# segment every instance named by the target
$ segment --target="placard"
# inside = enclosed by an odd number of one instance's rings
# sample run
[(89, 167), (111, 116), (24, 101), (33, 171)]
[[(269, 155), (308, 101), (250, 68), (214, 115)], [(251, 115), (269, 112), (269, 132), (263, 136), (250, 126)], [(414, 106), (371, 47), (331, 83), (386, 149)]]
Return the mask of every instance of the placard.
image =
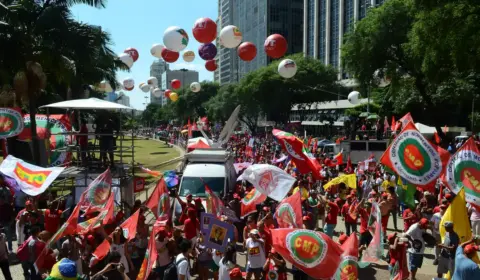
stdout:
[(143, 191), (145, 188), (145, 178), (140, 177), (136, 177), (134, 180), (134, 191), (135, 193)]
[[(204, 235), (204, 239), (203, 243), (205, 247), (215, 249), (221, 252), (225, 251), (229, 239), (233, 242), (234, 234), (234, 226), (228, 223), (221, 221), (213, 215), (206, 213), (201, 213), (201, 231)], [(206, 228), (208, 224), (208, 229)]]

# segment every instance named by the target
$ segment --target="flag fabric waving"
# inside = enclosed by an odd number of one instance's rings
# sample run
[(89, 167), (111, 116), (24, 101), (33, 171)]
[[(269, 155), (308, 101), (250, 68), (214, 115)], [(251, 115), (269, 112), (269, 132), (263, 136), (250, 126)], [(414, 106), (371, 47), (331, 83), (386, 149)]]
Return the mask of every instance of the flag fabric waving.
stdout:
[[(138, 221), (139, 217), (140, 209), (139, 209), (119, 226), (122, 228), (122, 233), (126, 240), (129, 241), (134, 238), (135, 238)], [(92, 258), (90, 262), (90, 267), (91, 267), (101, 260), (107, 256), (111, 246), (111, 244), (106, 238), (95, 250), (92, 254)], [(109, 236), (110, 239), (114, 237), (112, 232)]]
[(153, 192), (146, 202), (145, 201), (145, 206), (149, 208), (158, 220), (159, 219), (164, 220), (168, 220), (170, 213), (170, 200), (169, 193), (167, 187), (163, 178), (160, 178)]
[(86, 190), (82, 194), (78, 203), (81, 207), (81, 210), (85, 211), (86, 214), (93, 212), (98, 212), (103, 210), (111, 193), (112, 178), (111, 174), (110, 169), (108, 169), (98, 176), (95, 180), (91, 182)]
[(221, 217), (223, 215), (227, 216), (227, 217), (233, 221), (238, 221), (238, 217), (237, 219), (235, 212), (231, 209), (226, 207), (223, 202), (208, 186), (201, 178), (205, 186), (205, 192), (207, 196), (206, 204), (207, 208), (206, 210), (208, 214), (209, 213), (216, 215), (217, 217)]
[(54, 259), (51, 255), (52, 246), (63, 237), (68, 235), (72, 235), (76, 233), (79, 214), (80, 210), (80, 206), (78, 204), (73, 210), (70, 216), (64, 224), (60, 228), (50, 239), (40, 254), (37, 258), (34, 264), (35, 268), (37, 272), (42, 269), (50, 269), (45, 266), (49, 263), (52, 263), (52, 258), (54, 263)]
[(336, 280), (341, 280), (358, 279), (358, 256), (359, 254), (358, 249), (359, 245), (358, 239), (356, 233), (352, 233), (348, 238), (341, 246), (342, 251), (343, 249), (342, 259), (339, 265), (334, 278)]
[(333, 157), (333, 159), (330, 163), (330, 167), (334, 167), (338, 165), (342, 165), (343, 163), (343, 150), (341, 151)]
[(401, 129), (403, 130), (405, 127), (409, 122), (413, 123), (413, 118), (411, 116), (410, 112), (409, 112), (401, 118), (397, 123), (395, 127), (395, 131)]
[(245, 196), (241, 201), (241, 218), (243, 218), (249, 215), (250, 214), (257, 212), (256, 206), (262, 203), (266, 200), (267, 196), (258, 191), (255, 187), (250, 192), (245, 195)]
[(338, 184), (343, 183), (348, 187), (354, 189), (358, 188), (357, 187), (357, 179), (356, 174), (349, 174), (345, 175), (342, 175), (331, 180), (326, 184), (322, 187), (326, 190), (330, 189), (333, 186)]
[(192, 126), (190, 122), (190, 118), (189, 117), (187, 126), (188, 132), (187, 136), (189, 139), (192, 138)]
[(304, 229), (291, 229), (282, 228), (271, 230), (272, 236), (272, 244), (274, 248), (284, 259), (303, 271), (312, 278), (317, 279), (329, 279), (333, 277), (341, 261), (342, 250), (340, 246), (323, 233)]
[(279, 228), (302, 228), (303, 224), (302, 214), (301, 199), (301, 191), (299, 191), (294, 194), (288, 197), (281, 201), (276, 210), (275, 215)]
[(414, 196), (416, 192), (416, 187), (405, 180), (399, 176), (398, 176), (396, 192), (398, 199), (410, 208), (412, 209), (415, 208), (415, 198)]
[(292, 134), (278, 129), (273, 129), (272, 133), (276, 138), (282, 147), (290, 156), (293, 162), (296, 166), (298, 171), (303, 174), (306, 174), (311, 172), (315, 179), (322, 179), (322, 176), (320, 174), (320, 166), (316, 160), (309, 157), (304, 147), (304, 143), (298, 138)]
[(480, 198), (479, 183), (478, 181), (480, 177), (480, 151), (472, 138), (469, 138), (461, 148), (451, 157), (446, 166), (442, 179), (451, 191), (457, 194), (462, 188), (464, 189), (466, 202), (478, 208), (480, 207)]
[(24, 127), (24, 122), (23, 117), (21, 112), (21, 108), (16, 107), (14, 108), (0, 108), (0, 139), (4, 139), (12, 137), (19, 135), (23, 131)]
[(268, 196), (273, 199), (280, 201), (285, 197), (295, 183), (296, 179), (283, 170), (275, 166), (266, 164), (254, 164), (245, 169), (242, 175), (243, 179), (249, 182), (261, 193)]
[(353, 173), (354, 169), (353, 170), (351, 159), (350, 154), (349, 154), (346, 167), (345, 169), (345, 173), (348, 174), (349, 174)]
[(46, 168), (30, 164), (9, 154), (0, 165), (0, 173), (9, 177), (15, 180), (17, 188), (14, 189), (19, 189), (28, 195), (33, 196), (39, 195), (45, 191), (61, 173), (64, 169), (64, 167), (54, 167)]
[(150, 237), (146, 253), (138, 274), (136, 280), (147, 280), (157, 259), (158, 253), (156, 247), (156, 238), (155, 238), (158, 232), (160, 231), (161, 227), (156, 225), (154, 225)]
[(396, 129), (396, 123), (395, 118), (392, 114), (391, 126), (390, 127), (392, 130), (393, 131), (397, 130)]
[(102, 224), (107, 224), (111, 222), (114, 218), (114, 196), (112, 192), (105, 206), (105, 209), (100, 212), (97, 216), (86, 221), (78, 224), (77, 227), (77, 233), (81, 235), (87, 233), (92, 230), (97, 228)]
[(409, 122), (392, 142), (380, 159), (381, 163), (385, 165), (407, 181), (415, 185), (428, 189), (433, 188), (437, 178), (442, 174), (442, 169), (448, 159), (443, 154), (441, 155), (438, 148), (433, 146), (415, 127), (413, 123)]
[(378, 203), (373, 203), (368, 223), (368, 228), (373, 237), (373, 238), (369, 245), (363, 254), (360, 265), (362, 267), (368, 266), (367, 265), (372, 262), (376, 262), (382, 259), (383, 249), (382, 243), (383, 239), (382, 227), (381, 218), (381, 214)]
[(466, 206), (465, 193), (465, 189), (461, 189), (450, 205), (447, 209), (442, 217), (440, 225), (440, 234), (443, 242), (446, 232), (444, 225), (445, 222), (448, 221), (454, 222), (454, 227), (455, 231), (460, 239), (460, 244), (467, 241), (471, 238), (472, 234), (470, 224), (468, 212)]
[(159, 177), (163, 174), (161, 172), (157, 171), (153, 171), (149, 169), (142, 166), (140, 166), (140, 168), (143, 172), (148, 174), (154, 177)]

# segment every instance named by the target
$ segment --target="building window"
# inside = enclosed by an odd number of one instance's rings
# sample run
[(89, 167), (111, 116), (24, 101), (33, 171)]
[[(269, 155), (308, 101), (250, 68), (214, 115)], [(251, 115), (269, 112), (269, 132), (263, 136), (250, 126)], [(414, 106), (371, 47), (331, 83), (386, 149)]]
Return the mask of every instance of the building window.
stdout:
[(326, 17), (327, 13), (326, 8), (326, 1), (328, 0), (318, 0), (319, 7), (318, 17), (319, 15), (319, 21), (318, 48), (318, 59), (325, 63), (325, 54), (326, 48), (325, 50), (326, 30)]
[(360, 3), (359, 8), (359, 19), (363, 19), (365, 17), (369, 7), (371, 6), (371, 0), (359, 0)]
[(343, 24), (344, 30), (344, 35), (353, 29), (354, 21), (354, 0), (345, 0), (344, 5), (345, 3), (344, 10), (344, 26)]
[(314, 31), (315, 17), (314, 19), (315, 13), (315, 0), (308, 0), (307, 21), (307, 36), (308, 40), (307, 41), (307, 55), (313, 57), (314, 55), (314, 44), (315, 36)]
[(338, 68), (339, 63), (338, 59), (339, 49), (339, 1), (331, 1), (330, 12), (330, 25), (331, 29), (330, 40), (330, 53), (329, 62), (334, 68)]

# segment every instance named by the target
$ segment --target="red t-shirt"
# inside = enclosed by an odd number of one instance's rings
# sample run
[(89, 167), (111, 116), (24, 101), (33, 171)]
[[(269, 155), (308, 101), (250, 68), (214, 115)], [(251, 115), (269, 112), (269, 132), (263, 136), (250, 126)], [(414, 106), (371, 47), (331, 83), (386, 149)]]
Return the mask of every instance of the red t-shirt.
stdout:
[[(406, 209), (403, 213), (402, 218), (403, 216), (404, 222), (404, 231), (407, 232), (411, 225), (412, 225), (417, 222), (417, 218), (415, 214), (409, 209)], [(410, 216), (410, 214), (413, 214), (413, 218), (409, 219), (404, 219), (408, 216)]]
[(345, 218), (345, 222), (348, 223), (356, 223), (356, 219), (352, 218), (352, 217), (349, 212), (350, 206), (348, 203), (346, 203), (342, 206), (341, 213)]
[(272, 236), (270, 230), (265, 227), (264, 230), (264, 232), (260, 233), (261, 238), (264, 240), (265, 244), (265, 252), (270, 252), (270, 251), (272, 247)]
[(327, 216), (325, 220), (327, 224), (337, 224), (337, 217), (339, 212), (339, 208), (336, 203), (328, 202), (328, 204), (330, 208), (328, 212)]
[(362, 208), (358, 209), (358, 211), (360, 217), (360, 234), (362, 234), (368, 231), (368, 226), (369, 214), (366, 209)]
[(201, 229), (200, 228), (200, 225), (198, 219), (196, 218), (193, 220), (189, 218), (187, 218), (184, 223), (184, 232), (185, 238), (190, 240), (190, 239), (194, 238), (197, 234), (197, 230)]
[(53, 234), (56, 233), (60, 226), (60, 220), (62, 212), (61, 210), (55, 210), (51, 211), (50, 209), (46, 209), (44, 213), (44, 224), (45, 230)]

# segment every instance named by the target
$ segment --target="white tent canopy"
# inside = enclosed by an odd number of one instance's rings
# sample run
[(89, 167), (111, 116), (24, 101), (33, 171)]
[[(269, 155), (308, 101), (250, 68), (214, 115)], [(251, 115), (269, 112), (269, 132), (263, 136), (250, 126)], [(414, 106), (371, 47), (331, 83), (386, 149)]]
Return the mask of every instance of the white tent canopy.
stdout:
[(125, 109), (132, 110), (133, 108), (120, 104), (103, 100), (96, 98), (89, 98), (87, 99), (83, 99), (69, 100), (50, 104), (39, 107), (42, 108), (51, 108), (74, 109), (101, 109), (105, 110), (112, 109)]
[(429, 126), (419, 123), (415, 123), (416, 128), (418, 129), (420, 133), (425, 134), (434, 134), (436, 132), (436, 128), (434, 127)]

